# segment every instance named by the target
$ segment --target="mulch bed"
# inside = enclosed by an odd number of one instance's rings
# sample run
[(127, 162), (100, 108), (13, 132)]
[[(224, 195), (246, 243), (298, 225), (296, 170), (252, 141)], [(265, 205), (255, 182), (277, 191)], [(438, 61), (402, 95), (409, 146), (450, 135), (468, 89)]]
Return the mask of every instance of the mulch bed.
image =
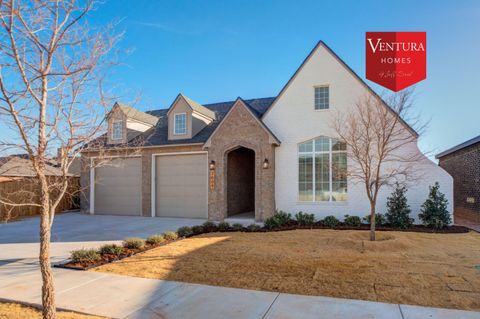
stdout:
[[(362, 230), (366, 231), (370, 230), (370, 225), (364, 224), (356, 227), (354, 226), (348, 226), (341, 223), (333, 228), (324, 225), (318, 222), (312, 225), (299, 225), (293, 220), (286, 225), (270, 230), (263, 227), (259, 229), (251, 230), (247, 228), (243, 228), (243, 230), (220, 230), (216, 228), (211, 228), (198, 232), (198, 231), (187, 237), (190, 237), (212, 232), (234, 232), (238, 231), (249, 232), (271, 232), (286, 231), (300, 229), (322, 229), (345, 230)], [(102, 255), (100, 260), (93, 262), (74, 263), (70, 261), (66, 263), (54, 265), (54, 267), (76, 270), (88, 270), (106, 264), (118, 261), (131, 256), (183, 239), (183, 238), (176, 239), (178, 240), (167, 241), (157, 245), (147, 245), (143, 248), (139, 249), (124, 249), (123, 253), (119, 255), (114, 255), (106, 254)], [(442, 229), (434, 229), (421, 225), (412, 225), (411, 227), (404, 229), (394, 228), (387, 225), (376, 226), (376, 231), (392, 231), (409, 232), (432, 233), (467, 233), (471, 230), (467, 227), (455, 225), (449, 226)]]
[(53, 267), (60, 268), (76, 270), (87, 270), (106, 264), (118, 261), (149, 250), (180, 240), (181, 239), (174, 240), (166, 241), (160, 244), (154, 245), (150, 245), (146, 244), (146, 246), (140, 249), (132, 249), (124, 248), (122, 254), (118, 255), (110, 254), (106, 254), (100, 255), (101, 259), (97, 261), (93, 262), (86, 262), (76, 263), (71, 261), (61, 264), (57, 264)]

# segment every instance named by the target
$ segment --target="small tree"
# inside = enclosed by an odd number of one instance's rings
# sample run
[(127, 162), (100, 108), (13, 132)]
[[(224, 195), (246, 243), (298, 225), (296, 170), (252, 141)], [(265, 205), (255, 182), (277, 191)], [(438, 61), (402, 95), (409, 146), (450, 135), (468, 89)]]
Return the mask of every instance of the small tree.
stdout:
[[(333, 117), (332, 126), (338, 136), (347, 146), (347, 156), (349, 160), (347, 171), (347, 176), (352, 182), (363, 184), (370, 206), (370, 240), (375, 241), (375, 223), (376, 205), (379, 192), (385, 186), (393, 186), (397, 182), (405, 183), (415, 181), (419, 176), (416, 167), (423, 158), (417, 147), (417, 139), (426, 125), (421, 125), (417, 118), (410, 116), (412, 105), (411, 99), (413, 91), (407, 90), (403, 91), (387, 96), (383, 99), (375, 94), (368, 93), (357, 101), (352, 109), (348, 109), (344, 112), (340, 111)], [(407, 119), (410, 125), (406, 123)]]
[(430, 186), (429, 196), (426, 201), (422, 204), (421, 212), (419, 216), (425, 226), (431, 227), (435, 229), (440, 229), (446, 226), (451, 223), (451, 217), (449, 212), (447, 208), (448, 204), (448, 201), (443, 193), (439, 191), (440, 186), (437, 181), (434, 186)]
[(385, 214), (387, 221), (391, 226), (404, 229), (410, 226), (413, 222), (413, 218), (410, 218), (411, 209), (407, 202), (406, 193), (406, 187), (396, 184), (395, 188), (390, 197), (387, 198), (387, 213)]

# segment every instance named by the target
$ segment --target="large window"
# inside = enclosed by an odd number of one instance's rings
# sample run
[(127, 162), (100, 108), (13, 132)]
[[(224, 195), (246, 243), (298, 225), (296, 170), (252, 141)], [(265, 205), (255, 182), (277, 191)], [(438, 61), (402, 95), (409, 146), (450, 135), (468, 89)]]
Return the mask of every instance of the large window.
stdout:
[(122, 130), (123, 128), (123, 122), (121, 121), (114, 121), (112, 124), (112, 134), (111, 139), (114, 140), (119, 140), (123, 138)]
[(347, 201), (347, 162), (346, 145), (338, 140), (325, 137), (318, 138), (298, 145), (299, 169), (299, 201), (319, 202), (326, 201)]
[(329, 87), (327, 86), (323, 86), (319, 87), (315, 87), (315, 93), (314, 102), (315, 110), (329, 109)]
[(177, 135), (186, 134), (186, 114), (184, 113), (180, 114), (175, 114), (174, 119), (174, 134), (179, 134)]

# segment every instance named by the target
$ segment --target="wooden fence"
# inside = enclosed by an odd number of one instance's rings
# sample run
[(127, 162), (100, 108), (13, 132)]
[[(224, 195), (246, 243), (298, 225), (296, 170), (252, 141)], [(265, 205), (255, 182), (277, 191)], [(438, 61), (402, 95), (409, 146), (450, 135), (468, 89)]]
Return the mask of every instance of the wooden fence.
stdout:
[[(38, 183), (35, 178), (29, 177), (25, 177), (21, 178), (17, 177), (12, 178), (4, 177), (0, 177), (0, 197), (3, 199), (12, 203), (37, 203), (39, 198), (39, 190)], [(7, 222), (25, 217), (39, 215), (41, 209), (37, 206), (13, 206), (2, 204), (0, 202), (0, 222)], [(78, 199), (80, 186), (79, 177), (69, 177), (69, 189), (62, 199), (57, 208), (57, 213), (67, 210), (78, 208), (79, 203)], [(51, 176), (48, 184), (53, 184), (59, 177)], [(51, 192), (55, 196), (56, 190)]]

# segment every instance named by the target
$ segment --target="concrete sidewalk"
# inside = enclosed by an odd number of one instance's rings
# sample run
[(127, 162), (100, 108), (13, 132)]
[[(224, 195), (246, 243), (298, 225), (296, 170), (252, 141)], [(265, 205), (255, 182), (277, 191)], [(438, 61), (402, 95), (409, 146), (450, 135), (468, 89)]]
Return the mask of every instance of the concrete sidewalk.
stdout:
[[(392, 304), (365, 301), (323, 297), (294, 295), (279, 293), (210, 286), (157, 280), (90, 272), (54, 269), (57, 297), (57, 306), (63, 309), (116, 318), (206, 318), (210, 319), (223, 318), (356, 318), (422, 319), (426, 318), (457, 319), (480, 319), (480, 312), (473, 312)], [(26, 261), (18, 261), (0, 266), (0, 299), (23, 302), (31, 304), (40, 304), (41, 286), (40, 274), (36, 265), (21, 265)]]

